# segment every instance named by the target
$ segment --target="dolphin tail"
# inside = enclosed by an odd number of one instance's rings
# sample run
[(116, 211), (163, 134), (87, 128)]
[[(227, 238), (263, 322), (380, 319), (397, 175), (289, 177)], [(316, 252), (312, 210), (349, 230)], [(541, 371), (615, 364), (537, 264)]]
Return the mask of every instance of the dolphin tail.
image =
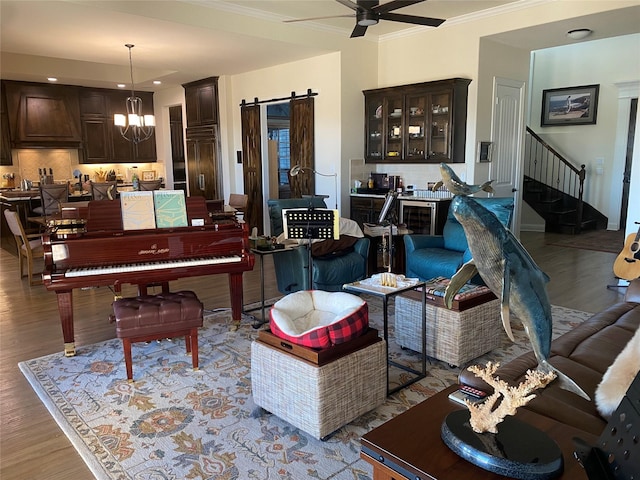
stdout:
[(491, 184), (493, 181), (493, 179), (482, 184), (480, 188), (482, 190), (489, 193), (495, 193), (493, 188), (492, 188)]
[(432, 190), (434, 192), (438, 190), (443, 184), (443, 182), (442, 181), (438, 181), (433, 185)]
[(544, 359), (540, 364), (539, 368), (546, 372), (553, 371), (557, 375), (556, 379), (559, 383), (560, 388), (569, 391), (590, 401), (591, 400), (588, 394), (569, 377), (554, 367), (548, 362)]

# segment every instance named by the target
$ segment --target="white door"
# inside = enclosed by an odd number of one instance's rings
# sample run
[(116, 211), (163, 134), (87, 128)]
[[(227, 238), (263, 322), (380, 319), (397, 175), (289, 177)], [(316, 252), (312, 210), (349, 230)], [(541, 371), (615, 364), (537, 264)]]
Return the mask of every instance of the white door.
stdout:
[(520, 218), (521, 186), (522, 181), (520, 173), (523, 153), (522, 149), (524, 134), (524, 114), (523, 110), (524, 98), (524, 82), (494, 77), (494, 99), (492, 119), (492, 147), (489, 177), (494, 179), (493, 186), (497, 197), (514, 196), (514, 214), (511, 229), (519, 237)]

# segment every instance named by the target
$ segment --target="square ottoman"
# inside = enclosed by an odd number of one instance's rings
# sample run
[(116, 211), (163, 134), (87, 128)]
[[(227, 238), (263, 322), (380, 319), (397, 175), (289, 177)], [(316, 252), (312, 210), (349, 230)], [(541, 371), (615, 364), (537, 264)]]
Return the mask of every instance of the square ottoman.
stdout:
[(252, 342), (251, 361), (251, 378), (254, 403), (318, 439), (324, 439), (333, 432), (363, 414), (382, 404), (386, 398), (386, 350), (384, 340), (380, 339), (374, 343), (346, 354), (326, 364), (319, 366), (290, 353), (257, 340)]
[[(435, 279), (427, 283), (426, 328), (426, 354), (430, 357), (443, 361), (452, 366), (460, 366), (498, 347), (506, 336), (502, 327), (499, 300), (485, 287), (470, 287), (462, 295), (456, 296), (453, 309), (449, 309), (444, 306), (443, 297), (444, 288), (448, 282), (441, 279)], [(422, 346), (420, 334), (421, 301), (419, 292), (412, 292), (396, 297), (395, 314), (396, 342), (402, 347), (420, 352)]]

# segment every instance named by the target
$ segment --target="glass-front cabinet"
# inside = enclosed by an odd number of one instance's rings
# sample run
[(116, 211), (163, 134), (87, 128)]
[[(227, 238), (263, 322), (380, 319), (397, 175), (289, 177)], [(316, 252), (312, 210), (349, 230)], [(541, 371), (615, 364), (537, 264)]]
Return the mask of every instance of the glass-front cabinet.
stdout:
[(365, 159), (367, 163), (415, 163), (464, 162), (464, 149), (466, 129), (467, 92), (470, 79), (453, 79), (364, 91), (365, 103)]

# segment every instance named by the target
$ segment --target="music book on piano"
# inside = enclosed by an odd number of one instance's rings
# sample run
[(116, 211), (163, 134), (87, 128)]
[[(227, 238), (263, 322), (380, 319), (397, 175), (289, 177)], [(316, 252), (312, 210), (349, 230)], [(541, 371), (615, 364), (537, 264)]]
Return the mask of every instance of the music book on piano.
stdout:
[(184, 227), (188, 226), (188, 221), (186, 209), (186, 205), (184, 191), (180, 190), (154, 190), (153, 194), (155, 210), (156, 227), (161, 228)]
[(123, 230), (131, 230), (156, 229), (153, 191), (135, 191), (127, 192), (125, 191), (120, 193)]

